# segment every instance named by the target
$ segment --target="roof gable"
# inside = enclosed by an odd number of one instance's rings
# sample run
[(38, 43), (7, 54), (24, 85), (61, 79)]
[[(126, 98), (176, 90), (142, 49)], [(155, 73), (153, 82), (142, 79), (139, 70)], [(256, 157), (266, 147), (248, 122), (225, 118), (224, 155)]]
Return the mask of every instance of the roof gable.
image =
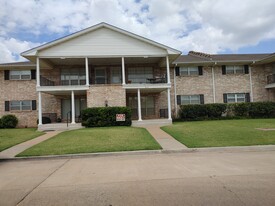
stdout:
[(100, 56), (102, 55), (107, 56), (124, 56), (139, 55), (148, 56), (174, 54), (180, 54), (181, 52), (166, 46), (145, 38), (126, 31), (110, 25), (105, 23), (102, 23), (83, 30), (62, 38), (46, 44), (32, 49), (22, 53), (22, 56), (26, 57), (33, 56)]

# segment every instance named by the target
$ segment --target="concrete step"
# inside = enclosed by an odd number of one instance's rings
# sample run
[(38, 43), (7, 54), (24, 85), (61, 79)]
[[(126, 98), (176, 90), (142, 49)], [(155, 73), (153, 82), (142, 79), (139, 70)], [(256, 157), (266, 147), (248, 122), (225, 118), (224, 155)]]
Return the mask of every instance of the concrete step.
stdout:
[(164, 119), (149, 119), (151, 120), (146, 120), (138, 121), (136, 120), (132, 121), (132, 126), (135, 127), (146, 127), (151, 125), (154, 126), (163, 126), (170, 125), (172, 124), (172, 120)]
[(39, 125), (38, 127), (38, 131), (58, 131), (73, 130), (77, 129), (84, 128), (81, 124), (81, 123), (72, 124), (68, 124), (68, 127), (66, 123), (53, 123), (51, 124), (47, 124)]

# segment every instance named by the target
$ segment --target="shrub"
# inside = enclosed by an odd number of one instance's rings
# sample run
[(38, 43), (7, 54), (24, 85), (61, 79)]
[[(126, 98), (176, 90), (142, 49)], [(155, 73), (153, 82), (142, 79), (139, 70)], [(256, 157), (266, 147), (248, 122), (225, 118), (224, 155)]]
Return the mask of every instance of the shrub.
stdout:
[(273, 102), (256, 102), (254, 103), (250, 103), (248, 111), (250, 117), (255, 118), (268, 118), (275, 117), (275, 103)]
[(222, 114), (224, 113), (226, 109), (226, 105), (224, 104), (205, 104), (201, 105), (197, 104), (198, 105), (182, 105), (181, 108), (180, 115), (181, 119), (188, 120), (198, 120), (213, 119), (217, 119), (221, 118)]
[(229, 119), (252, 118), (270, 118), (275, 117), (275, 102), (255, 102), (251, 103), (243, 103), (221, 104), (216, 104), (194, 105), (182, 105), (180, 111), (180, 121), (197, 120), (220, 119)]
[(15, 128), (17, 126), (18, 122), (18, 120), (16, 116), (14, 115), (9, 114), (7, 115), (2, 116), (1, 121), (2, 128)]
[(0, 117), (0, 129), (3, 128), (2, 119)]
[(221, 117), (223, 113), (225, 113), (227, 106), (226, 108), (226, 104), (222, 104), (216, 103), (214, 104), (206, 104), (205, 107), (206, 107), (207, 113), (208, 118), (213, 119), (217, 119)]
[(230, 105), (231, 109), (232, 107), (233, 116), (244, 117), (248, 117), (249, 115), (248, 111), (250, 106), (250, 103), (233, 103), (235, 104), (229, 104), (228, 106)]
[[(132, 122), (131, 119), (131, 109), (130, 109), (126, 107), (98, 107), (96, 108), (88, 108), (82, 111), (81, 115), (82, 119), (82, 125), (86, 127), (95, 127), (114, 126), (130, 126)], [(125, 114), (125, 121), (116, 121), (116, 114)]]

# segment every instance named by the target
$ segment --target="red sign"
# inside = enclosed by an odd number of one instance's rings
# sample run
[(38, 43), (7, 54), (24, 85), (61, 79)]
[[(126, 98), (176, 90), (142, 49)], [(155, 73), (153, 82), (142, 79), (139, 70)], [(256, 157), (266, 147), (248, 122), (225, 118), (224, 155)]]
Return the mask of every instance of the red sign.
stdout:
[(116, 121), (125, 121), (125, 114), (116, 114)]

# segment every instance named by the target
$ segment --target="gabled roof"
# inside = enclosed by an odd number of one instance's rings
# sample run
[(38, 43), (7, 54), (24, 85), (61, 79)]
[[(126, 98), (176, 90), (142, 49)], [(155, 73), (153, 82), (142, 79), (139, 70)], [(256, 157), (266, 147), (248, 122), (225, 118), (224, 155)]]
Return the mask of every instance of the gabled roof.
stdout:
[(21, 53), (22, 56), (35, 56), (37, 52), (37, 51), (46, 49), (51, 47), (62, 43), (93, 31), (98, 29), (101, 28), (107, 28), (120, 33), (128, 36), (142, 41), (160, 48), (167, 50), (168, 54), (177, 54), (177, 55), (181, 54), (181, 51), (172, 48), (159, 43), (141, 36), (135, 34), (122, 29), (111, 25), (104, 22), (98, 24), (82, 30), (66, 36), (55, 40), (50, 42), (34, 48)]
[(267, 54), (213, 54), (215, 55), (199, 52), (195, 52), (191, 51), (186, 55), (182, 55), (177, 58), (173, 63), (176, 64), (189, 64), (202, 63), (209, 64), (218, 63), (243, 62), (259, 62), (263, 60), (264, 59), (270, 59), (271, 57), (275, 58), (275, 54), (265, 53)]

